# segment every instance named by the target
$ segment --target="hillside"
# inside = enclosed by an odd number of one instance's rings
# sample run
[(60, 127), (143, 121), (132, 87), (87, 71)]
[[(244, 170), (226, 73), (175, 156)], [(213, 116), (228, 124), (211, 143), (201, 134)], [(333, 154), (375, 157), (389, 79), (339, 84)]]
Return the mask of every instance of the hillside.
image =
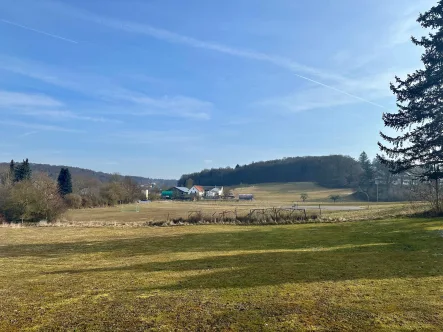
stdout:
[[(52, 179), (57, 179), (59, 172), (62, 167), (67, 167), (70, 171), (73, 178), (79, 177), (92, 178), (100, 181), (101, 182), (107, 182), (112, 178), (112, 174), (108, 173), (100, 172), (82, 168), (77, 167), (73, 167), (61, 165), (54, 165), (44, 164), (30, 163), (32, 172), (40, 172), (47, 173)], [(175, 186), (178, 180), (164, 179), (160, 179), (148, 178), (136, 176), (130, 176), (133, 180), (140, 184), (146, 184), (155, 183), (160, 186)], [(10, 163), (0, 163), (0, 169), (8, 167)]]
[(362, 170), (358, 162), (349, 156), (337, 155), (331, 155), (329, 156), (315, 156), (286, 158), (268, 161), (256, 162), (242, 166), (238, 165), (234, 168), (229, 168), (207, 169), (200, 172), (182, 175), (179, 181), (179, 185), (184, 185), (188, 179), (192, 179), (194, 184), (204, 185), (211, 186), (209, 185), (237, 186), (243, 184), (274, 183), (297, 182), (313, 182), (321, 186), (329, 188), (348, 188), (353, 186), (356, 182)]
[(241, 194), (253, 194), (256, 201), (262, 201), (283, 203), (290, 202), (296, 202), (301, 200), (300, 196), (303, 192), (308, 194), (307, 203), (316, 202), (325, 202), (329, 201), (329, 195), (340, 195), (344, 199), (348, 200), (353, 191), (346, 188), (340, 188), (336, 189), (323, 187), (311, 182), (299, 182), (297, 183), (268, 183), (262, 184), (246, 185), (239, 187), (230, 187), (236, 195)]

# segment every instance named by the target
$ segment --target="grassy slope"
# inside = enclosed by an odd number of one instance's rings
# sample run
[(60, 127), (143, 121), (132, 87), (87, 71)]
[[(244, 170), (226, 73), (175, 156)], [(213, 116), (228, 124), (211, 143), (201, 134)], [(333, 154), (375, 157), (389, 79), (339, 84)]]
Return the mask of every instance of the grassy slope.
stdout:
[(0, 331), (27, 329), (47, 331), (52, 329), (101, 330), (124, 330), (147, 329), (168, 331), (173, 329), (206, 330), (213, 328), (221, 330), (337, 330), (390, 330), (408, 331), (417, 330), (443, 331), (443, 225), (441, 220), (404, 219), (404, 220), (332, 224), (249, 227), (215, 225), (165, 228), (0, 228)]
[[(308, 193), (309, 197), (308, 202), (323, 202), (328, 201), (328, 197), (332, 194), (337, 194), (346, 197), (352, 193), (352, 189), (331, 189), (322, 187), (310, 182), (299, 182), (295, 183), (278, 183), (262, 184), (247, 186), (236, 188), (234, 190), (235, 194), (244, 193), (254, 194), (256, 200), (263, 201), (268, 201), (289, 202), (300, 201), (300, 193)], [(332, 204), (332, 201), (328, 202)]]

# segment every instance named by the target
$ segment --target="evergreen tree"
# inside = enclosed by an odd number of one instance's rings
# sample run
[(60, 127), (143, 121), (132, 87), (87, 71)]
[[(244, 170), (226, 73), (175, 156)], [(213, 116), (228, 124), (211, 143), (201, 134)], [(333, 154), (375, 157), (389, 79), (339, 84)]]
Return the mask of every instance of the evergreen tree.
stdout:
[[(14, 167), (14, 182), (18, 182), (31, 179), (32, 171), (31, 171), (28, 159), (27, 159), (20, 163)], [(10, 167), (13, 162), (11, 161)]]
[(359, 162), (363, 172), (360, 177), (360, 186), (364, 188), (366, 191), (373, 185), (375, 180), (374, 177), (374, 171), (371, 163), (366, 153), (364, 151), (360, 154), (359, 158)]
[(9, 167), (9, 171), (8, 176), (9, 182), (12, 182), (14, 180), (15, 176), (15, 164), (14, 160), (11, 160)]
[(68, 168), (61, 168), (57, 181), (58, 181), (58, 186), (60, 194), (63, 196), (67, 195), (72, 193), (72, 181), (70, 172)]
[(15, 169), (15, 165), (14, 160), (11, 160), (9, 167), (9, 172), (11, 176), (14, 174)]
[(415, 45), (423, 47), (425, 51), (421, 58), (425, 69), (420, 69), (411, 74), (404, 80), (396, 77), (396, 83), (391, 85), (391, 89), (396, 96), (398, 111), (394, 113), (383, 113), (383, 119), (386, 126), (400, 132), (397, 136), (391, 136), (381, 133), (381, 137), (389, 144), (377, 143), (384, 155), (378, 155), (379, 160), (388, 167), (394, 173), (398, 173), (418, 167), (425, 170), (418, 175), (423, 181), (430, 181), (434, 182), (436, 208), (440, 211), (439, 183), (443, 175), (443, 48), (443, 0), (439, 0), (437, 4), (424, 14), (420, 14), (417, 21), (424, 28), (430, 28), (434, 31), (427, 36), (417, 39), (412, 36), (412, 41)]

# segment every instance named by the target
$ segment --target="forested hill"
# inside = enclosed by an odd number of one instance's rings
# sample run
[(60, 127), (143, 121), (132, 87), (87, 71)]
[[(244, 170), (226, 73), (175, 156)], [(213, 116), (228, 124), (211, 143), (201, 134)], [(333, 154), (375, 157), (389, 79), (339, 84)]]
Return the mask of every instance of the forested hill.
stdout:
[(242, 166), (238, 165), (234, 168), (207, 169), (200, 172), (183, 175), (177, 184), (183, 187), (188, 179), (192, 179), (194, 184), (209, 186), (213, 185), (224, 186), (230, 186), (242, 184), (250, 184), (280, 182), (315, 182), (322, 186), (334, 188), (346, 187), (350, 187), (358, 181), (358, 177), (362, 170), (358, 162), (349, 156), (337, 155), (324, 156), (294, 157), (261, 162), (255, 162), (251, 164)]
[[(112, 178), (112, 174), (108, 173), (100, 172), (82, 168), (66, 166), (57, 166), (45, 164), (40, 164), (30, 163), (31, 169), (34, 172), (41, 172), (46, 173), (52, 178), (56, 180), (62, 167), (69, 169), (71, 174), (74, 178), (79, 177), (90, 178), (98, 180), (101, 182), (107, 182)], [(142, 177), (134, 176), (130, 176), (133, 180), (140, 184), (149, 184), (154, 182), (161, 187), (166, 186), (175, 186), (178, 180), (158, 179), (154, 179)], [(0, 163), (0, 169), (2, 168), (9, 167), (9, 163)]]

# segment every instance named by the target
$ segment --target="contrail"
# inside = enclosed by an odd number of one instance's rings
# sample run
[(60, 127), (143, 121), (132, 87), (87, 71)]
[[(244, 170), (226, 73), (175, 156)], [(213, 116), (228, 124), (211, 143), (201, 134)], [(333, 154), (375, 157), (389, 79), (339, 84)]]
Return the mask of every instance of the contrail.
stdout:
[(0, 19), (0, 21), (6, 24), (12, 25), (17, 27), (31, 31), (38, 33), (54, 38), (62, 40), (68, 42), (76, 44), (78, 44), (78, 42), (74, 40), (63, 37), (53, 34), (48, 33), (40, 30), (35, 29), (25, 26), (3, 19)]
[(298, 77), (311, 82), (322, 86), (338, 92), (349, 96), (355, 99), (368, 103), (372, 105), (383, 109), (388, 109), (382, 105), (378, 104), (366, 99), (360, 97), (356, 95), (352, 94), (340, 89), (334, 87), (309, 78), (295, 73), (293, 74)]
[(333, 75), (327, 74), (312, 68), (304, 66), (287, 58), (275, 56), (264, 53), (234, 48), (226, 45), (204, 41), (191, 37), (173, 32), (168, 30), (156, 28), (149, 25), (118, 21), (118, 20), (102, 18), (88, 15), (87, 19), (96, 23), (116, 29), (123, 30), (128, 32), (141, 34), (150, 36), (157, 39), (176, 44), (183, 44), (192, 47), (205, 49), (241, 58), (245, 58), (258, 61), (267, 62), (291, 71), (295, 76), (301, 79), (306, 80), (350, 97), (386, 110), (386, 107), (359, 96), (299, 74), (297, 72), (303, 71), (309, 74), (315, 75), (322, 78), (341, 80)]

